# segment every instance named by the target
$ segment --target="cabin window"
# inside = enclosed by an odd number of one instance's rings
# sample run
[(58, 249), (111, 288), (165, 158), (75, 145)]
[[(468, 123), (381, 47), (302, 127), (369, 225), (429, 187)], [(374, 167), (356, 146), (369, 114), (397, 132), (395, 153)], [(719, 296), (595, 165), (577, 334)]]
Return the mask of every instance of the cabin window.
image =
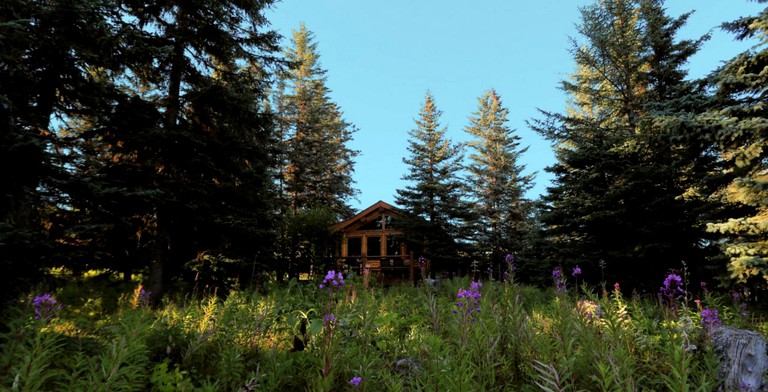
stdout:
[(396, 237), (392, 236), (388, 236), (386, 241), (387, 241), (386, 253), (388, 256), (399, 255), (400, 255), (400, 241), (397, 240)]
[(384, 224), (384, 228), (387, 229), (395, 229), (395, 225), (393, 223), (394, 220), (392, 216), (388, 215), (385, 215), (383, 218)]
[(347, 239), (347, 256), (362, 256), (362, 237), (351, 237)]
[(381, 256), (381, 237), (367, 237), (367, 256), (371, 257), (374, 256)]
[(358, 230), (378, 230), (382, 229), (382, 221), (381, 216), (378, 216), (377, 218), (366, 223), (361, 226)]

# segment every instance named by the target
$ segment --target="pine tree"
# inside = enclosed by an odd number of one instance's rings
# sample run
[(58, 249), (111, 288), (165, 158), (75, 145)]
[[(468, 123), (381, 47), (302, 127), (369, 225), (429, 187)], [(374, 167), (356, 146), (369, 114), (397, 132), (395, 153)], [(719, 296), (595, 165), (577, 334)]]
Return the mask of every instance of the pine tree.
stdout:
[(682, 260), (699, 267), (704, 259), (704, 251), (699, 245), (704, 235), (699, 201), (690, 201), (683, 197), (691, 185), (684, 180), (695, 168), (688, 159), (700, 151), (690, 151), (677, 139), (683, 130), (680, 115), (697, 95), (690, 83), (685, 82), (682, 66), (701, 44), (702, 40), (674, 42), (675, 33), (684, 25), (687, 15), (674, 19), (665, 16), (662, 0), (601, 0), (582, 9), (582, 20), (579, 31), (585, 39), (584, 43), (574, 42), (573, 52), (577, 65), (576, 73), (562, 85), (571, 98), (566, 114), (545, 113), (545, 120), (534, 122), (534, 128), (554, 143), (558, 162), (547, 170), (556, 176), (555, 185), (544, 198), (546, 204), (542, 219), (547, 226), (547, 234), (555, 243), (553, 261), (579, 263), (595, 269), (601, 261), (606, 262), (613, 273), (633, 276), (635, 284), (652, 286), (654, 281), (669, 268), (680, 267)]
[(421, 254), (430, 260), (433, 270), (458, 271), (462, 266), (460, 262), (471, 232), (468, 223), (472, 222), (471, 207), (466, 200), (466, 186), (459, 177), (463, 155), (463, 149), (446, 137), (446, 129), (440, 127), (439, 119), (442, 113), (437, 109), (432, 95), (427, 93), (419, 117), (416, 121), (416, 128), (408, 132), (410, 137), (408, 149), (410, 156), (402, 159), (409, 166), (408, 173), (403, 176), (403, 180), (411, 183), (403, 189), (397, 189), (395, 202), (405, 210), (410, 218), (403, 221), (401, 225), (407, 239), (422, 250)]
[(359, 193), (353, 186), (354, 158), (360, 153), (348, 147), (356, 128), (343, 119), (341, 109), (329, 98), (330, 90), (326, 85), (325, 71), (320, 67), (319, 56), (313, 34), (302, 24), (299, 30), (293, 32), (292, 46), (285, 51), (285, 58), (295, 66), (284, 74), (281, 83), (286, 91), (278, 90), (275, 98), (282, 132), (283, 169), (279, 180), (283, 187), (283, 193), (291, 210), (295, 213), (301, 210), (316, 208), (329, 208), (341, 217), (350, 217), (353, 211), (348, 202)]
[(507, 125), (509, 112), (502, 104), (501, 99), (492, 88), (478, 99), (478, 109), (470, 119), (470, 123), (464, 130), (475, 138), (468, 143), (471, 150), (468, 178), (474, 203), (474, 213), (478, 218), (476, 243), (479, 253), (488, 255), (487, 263), (492, 266), (502, 262), (506, 254), (520, 255), (525, 249), (532, 229), (530, 220), (531, 204), (525, 197), (525, 192), (531, 187), (533, 175), (523, 175), (524, 166), (519, 163), (527, 148), (520, 148), (520, 137)]
[(754, 287), (765, 289), (768, 285), (768, 130), (768, 74), (768, 7), (758, 15), (741, 18), (723, 26), (728, 31), (734, 33), (739, 40), (758, 38), (758, 44), (752, 49), (733, 58), (711, 76), (710, 82), (716, 89), (712, 110), (705, 115), (709, 123), (715, 125), (711, 130), (711, 140), (717, 146), (730, 181), (719, 193), (726, 203), (739, 209), (730, 219), (710, 224), (710, 230), (725, 235), (728, 240), (723, 247), (730, 260), (728, 268), (733, 279), (740, 283), (749, 283)]

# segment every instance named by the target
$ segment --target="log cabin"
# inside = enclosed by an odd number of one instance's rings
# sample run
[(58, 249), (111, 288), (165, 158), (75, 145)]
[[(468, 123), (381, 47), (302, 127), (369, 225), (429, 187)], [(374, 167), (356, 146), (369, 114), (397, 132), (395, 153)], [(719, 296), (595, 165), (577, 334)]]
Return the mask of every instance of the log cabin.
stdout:
[(336, 252), (337, 262), (344, 271), (354, 271), (361, 273), (365, 268), (377, 274), (381, 282), (387, 283), (406, 280), (414, 281), (414, 256), (407, 243), (401, 239), (402, 232), (398, 230), (397, 225), (398, 220), (405, 216), (405, 212), (383, 201), (379, 201), (351, 218), (333, 225), (331, 231), (340, 234), (340, 242)]

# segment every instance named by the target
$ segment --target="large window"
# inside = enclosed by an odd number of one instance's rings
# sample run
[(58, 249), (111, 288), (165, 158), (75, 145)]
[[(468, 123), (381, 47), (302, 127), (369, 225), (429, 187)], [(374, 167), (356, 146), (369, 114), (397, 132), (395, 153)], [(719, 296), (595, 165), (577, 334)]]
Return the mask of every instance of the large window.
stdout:
[(351, 237), (347, 239), (347, 256), (362, 256), (362, 237)]
[(378, 230), (382, 229), (382, 221), (381, 216), (377, 216), (376, 218), (362, 225), (358, 230)]
[(386, 252), (387, 256), (400, 255), (400, 241), (397, 240), (395, 236), (387, 236), (387, 241)]
[(372, 257), (381, 256), (381, 238), (377, 236), (373, 236), (371, 237), (367, 237), (367, 256)]

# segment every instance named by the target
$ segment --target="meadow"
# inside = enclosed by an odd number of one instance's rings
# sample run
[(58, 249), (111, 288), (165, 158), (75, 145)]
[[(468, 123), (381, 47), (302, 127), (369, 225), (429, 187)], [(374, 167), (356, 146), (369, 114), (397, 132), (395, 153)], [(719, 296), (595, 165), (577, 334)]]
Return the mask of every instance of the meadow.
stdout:
[(151, 295), (135, 282), (123, 282), (107, 273), (78, 278), (50, 292), (31, 293), (20, 299), (7, 320), (0, 341), (1, 390), (17, 391), (535, 391), (712, 391), (718, 389), (718, 359), (712, 348), (712, 336), (721, 324), (768, 333), (768, 324), (745, 304), (743, 295), (715, 295), (699, 282), (688, 284), (680, 276), (671, 275), (660, 285), (660, 294), (645, 297), (621, 294), (620, 282), (597, 287), (579, 286), (571, 271), (555, 271), (552, 288), (536, 288), (515, 283), (513, 275), (502, 281), (458, 279), (446, 280), (431, 285), (378, 287), (369, 276), (328, 274), (307, 282), (268, 283), (255, 289), (164, 298), (158, 306), (149, 306)]

